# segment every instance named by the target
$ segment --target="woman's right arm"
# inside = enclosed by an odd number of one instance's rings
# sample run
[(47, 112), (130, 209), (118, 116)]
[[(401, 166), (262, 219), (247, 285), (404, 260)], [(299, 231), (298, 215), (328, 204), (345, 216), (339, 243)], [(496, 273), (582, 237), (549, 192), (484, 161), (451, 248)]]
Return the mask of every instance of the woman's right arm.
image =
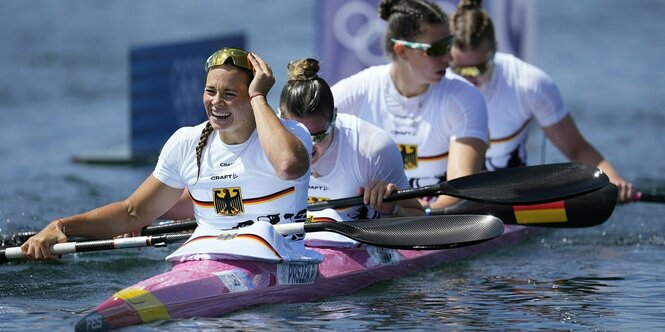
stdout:
[(278, 177), (284, 180), (292, 180), (302, 177), (308, 172), (310, 165), (310, 155), (311, 147), (306, 146), (301, 140), (284, 126), (267, 101), (266, 97), (275, 80), (270, 66), (259, 57), (252, 53), (248, 57), (255, 69), (255, 76), (249, 87), (250, 102), (255, 119), (257, 132), (262, 149), (275, 170)]
[(385, 217), (408, 216), (418, 216), (425, 215), (425, 211), (416, 198), (407, 199), (394, 202), (384, 202), (383, 199), (393, 192), (402, 189), (411, 188), (404, 171), (402, 156), (393, 140), (384, 130), (363, 121), (360, 126), (360, 151), (355, 152), (364, 157), (359, 158), (359, 169), (368, 171), (360, 173), (369, 175), (365, 185), (359, 189), (365, 204), (371, 206)]
[(177, 203), (161, 216), (158, 219), (182, 220), (189, 219), (194, 219), (194, 209), (193, 202), (188, 189), (186, 187), (182, 193)]
[(52, 244), (66, 241), (66, 235), (93, 238), (110, 238), (114, 236), (130, 232), (151, 224), (153, 220), (160, 216), (177, 202), (182, 193), (182, 189), (173, 188), (166, 185), (150, 175), (129, 198), (123, 201), (112, 203), (84, 213), (56, 220), (47, 225), (44, 229), (24, 243), (21, 248), (25, 256), (32, 259), (51, 259), (55, 257), (49, 252), (48, 247)]
[[(487, 107), (484, 98), (478, 89), (466, 83), (462, 84), (457, 83), (446, 104), (449, 111), (446, 119), (453, 130), (449, 145), (449, 151), (446, 173), (446, 177), (448, 181), (464, 176), (478, 173), (482, 170), (489, 139)], [(441, 195), (431, 204), (430, 208), (444, 208), (455, 203), (459, 200), (450, 196)]]

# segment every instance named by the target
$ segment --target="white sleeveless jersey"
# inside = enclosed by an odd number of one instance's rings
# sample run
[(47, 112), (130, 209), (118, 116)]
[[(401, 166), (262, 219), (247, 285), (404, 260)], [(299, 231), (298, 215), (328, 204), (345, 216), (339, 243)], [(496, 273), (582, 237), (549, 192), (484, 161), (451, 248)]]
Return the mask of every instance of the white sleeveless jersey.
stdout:
[[(188, 245), (194, 238), (207, 237), (215, 237), (222, 229), (240, 228), (258, 222), (267, 222), (271, 224), (304, 221), (306, 217), (307, 191), (309, 172), (298, 179), (290, 181), (279, 179), (274, 169), (261, 148), (256, 129), (245, 143), (234, 145), (227, 145), (220, 138), (216, 130), (211, 133), (202, 152), (200, 171), (197, 175), (196, 148), (205, 123), (196, 126), (181, 128), (167, 141), (163, 148), (153, 174), (156, 178), (170, 187), (179, 188), (187, 187), (194, 203), (194, 215), (199, 225), (192, 238), (172, 255), (171, 258), (200, 254), (202, 250), (209, 253), (228, 254), (232, 253), (216, 252), (215, 244), (211, 243), (193, 250)], [(310, 152), (312, 147), (308, 131), (304, 126), (294, 121), (283, 121), (284, 125), (301, 140)], [(286, 253), (281, 256), (290, 256)]]
[[(309, 202), (325, 201), (335, 199), (354, 197), (359, 195), (358, 189), (373, 180), (379, 179), (393, 183), (400, 189), (406, 189), (410, 187), (402, 165), (402, 158), (395, 144), (387, 133), (379, 128), (350, 114), (338, 114), (335, 122), (334, 139), (330, 147), (312, 167), (318, 170), (325, 170), (320, 177), (311, 176), (309, 187)], [(309, 211), (307, 216), (316, 222), (337, 221), (344, 221), (380, 218), (380, 213), (364, 205), (354, 207), (316, 211)], [(356, 246), (357, 242), (334, 233), (324, 232), (306, 234), (306, 245), (311, 246), (328, 246), (343, 247)]]
[(445, 180), (450, 141), (459, 138), (476, 138), (488, 142), (487, 114), (485, 102), (478, 90), (458, 75), (448, 72), (443, 80), (435, 84), (431, 84), (425, 93), (412, 98), (406, 98), (400, 95), (393, 84), (389, 71), (391, 65), (387, 64), (368, 68), (335, 84), (332, 89), (337, 109), (341, 113), (351, 113), (387, 131), (398, 146), (403, 158), (403, 166), (412, 187), (428, 186)]
[(490, 134), (491, 139), (489, 148), (486, 154), (486, 168), (490, 170), (526, 165), (526, 144), (528, 133), (528, 125), (534, 116), (540, 127), (550, 126), (562, 120), (568, 114), (558, 88), (549, 76), (538, 68), (512, 55), (503, 53), (495, 53), (494, 66), (490, 80), (480, 89), (487, 103)]

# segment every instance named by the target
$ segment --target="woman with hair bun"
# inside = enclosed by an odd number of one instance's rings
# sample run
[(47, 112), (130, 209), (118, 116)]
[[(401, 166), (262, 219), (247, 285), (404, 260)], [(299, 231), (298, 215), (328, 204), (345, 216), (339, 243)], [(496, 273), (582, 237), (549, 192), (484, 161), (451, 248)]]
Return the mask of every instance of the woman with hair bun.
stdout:
[[(403, 158), (403, 167), (412, 187), (421, 187), (431, 185), (481, 171), (488, 140), (487, 113), (484, 99), (478, 90), (461, 77), (447, 71), (449, 64), (452, 60), (450, 51), (454, 38), (449, 29), (447, 16), (434, 2), (427, 0), (383, 0), (379, 7), (380, 17), (387, 22), (384, 44), (384, 49), (391, 62), (385, 65), (373, 66), (340, 81), (332, 87), (336, 107), (340, 113), (351, 113), (387, 131), (398, 146)], [(447, 195), (421, 200), (423, 205), (439, 208), (452, 204), (457, 200)]]
[[(401, 156), (390, 136), (379, 128), (350, 114), (337, 114), (331, 89), (325, 80), (318, 76), (319, 64), (316, 59), (305, 58), (291, 61), (288, 65), (288, 80), (281, 91), (279, 115), (283, 118), (300, 122), (309, 130), (311, 143), (313, 147), (311, 151), (311, 173), (308, 190), (308, 202), (315, 202), (363, 195), (365, 204), (341, 209), (329, 209), (307, 212), (308, 217), (314, 221), (343, 221), (404, 216), (424, 215), (424, 211), (417, 199), (402, 200), (397, 202), (384, 202), (383, 198), (395, 190), (410, 188), (402, 166)], [(356, 246), (357, 242), (337, 234), (326, 232), (306, 234), (306, 243), (311, 246), (326, 246), (337, 247)], [(161, 217), (168, 219), (188, 219), (193, 217), (192, 204), (189, 193), (185, 190), (178, 204)]]
[[(330, 209), (308, 212), (309, 217), (341, 221), (398, 216), (424, 215), (424, 210), (416, 199), (403, 200), (398, 202), (384, 202), (383, 198), (398, 189), (406, 189), (410, 187), (402, 166), (402, 158), (395, 144), (387, 133), (377, 127), (350, 114), (337, 114), (332, 93), (326, 81), (318, 76), (319, 62), (311, 57), (291, 61), (288, 65), (288, 80), (283, 88), (280, 99), (280, 117), (299, 121), (310, 130), (313, 147), (311, 158), (311, 174), (308, 195), (311, 202), (352, 197), (360, 194), (364, 196), (364, 205), (341, 209)], [(321, 238), (320, 234), (306, 234), (309, 241), (312, 237)]]
[(619, 187), (618, 202), (630, 202), (632, 195), (632, 184), (621, 177), (616, 169), (583, 137), (565, 106), (557, 86), (544, 71), (512, 55), (498, 52), (492, 20), (482, 8), (480, 0), (462, 0), (451, 17), (450, 28), (455, 35), (452, 51), (453, 61), (451, 65), (452, 71), (462, 76), (479, 88), (487, 103), (490, 135), (490, 146), (486, 155), (486, 168), (490, 170), (527, 165), (526, 144), (529, 124), (534, 117), (545, 134), (560, 151), (571, 161), (588, 164), (599, 168), (607, 174), (611, 182)]

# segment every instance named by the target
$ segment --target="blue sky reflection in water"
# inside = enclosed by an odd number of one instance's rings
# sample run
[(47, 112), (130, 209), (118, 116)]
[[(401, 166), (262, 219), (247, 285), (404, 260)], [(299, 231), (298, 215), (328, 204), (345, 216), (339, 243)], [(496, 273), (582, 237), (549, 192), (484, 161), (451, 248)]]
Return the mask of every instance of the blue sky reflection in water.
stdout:
[[(247, 5), (229, 1), (188, 3), (173, 1), (131, 3), (71, 0), (58, 2), (37, 1), (3, 2), (0, 6), (0, 130), (0, 233), (39, 228), (54, 217), (81, 212), (105, 203), (125, 198), (152, 171), (152, 166), (93, 166), (70, 163), (70, 156), (82, 153), (123, 150), (128, 137), (127, 51), (130, 46), (214, 36), (220, 21), (210, 11), (211, 6), (222, 6), (231, 13), (246, 9)], [(219, 318), (191, 319), (128, 328), (132, 331), (193, 331), (226, 328), (241, 330), (284, 330), (301, 329), (464, 330), (656, 330), (665, 325), (665, 257), (665, 205), (640, 203), (619, 207), (609, 221), (597, 228), (540, 232), (524, 243), (419, 273), (405, 278), (381, 283), (359, 292), (316, 302), (256, 307)], [(665, 35), (657, 32), (665, 30), (665, 4), (658, 0), (548, 1), (536, 1), (536, 62), (558, 82), (568, 106), (585, 135), (626, 176), (640, 185), (665, 187), (665, 156), (660, 137), (665, 126), (665, 94)], [(77, 319), (115, 291), (169, 268), (162, 260), (169, 249), (147, 249), (71, 255), (56, 263), (13, 263), (0, 266), (0, 330), (71, 330)], [(249, 47), (269, 59), (279, 76), (289, 59), (313, 54), (316, 42), (312, 25), (314, 21), (313, 2), (301, 0), (288, 5), (256, 0), (257, 7), (265, 9), (252, 15), (226, 15), (224, 25), (252, 26)], [(531, 159), (534, 163), (563, 161), (561, 155), (548, 143), (542, 156), (541, 132), (533, 130)], [(280, 25), (280, 35), (264, 27)], [(278, 96), (274, 87), (270, 97), (274, 105)]]

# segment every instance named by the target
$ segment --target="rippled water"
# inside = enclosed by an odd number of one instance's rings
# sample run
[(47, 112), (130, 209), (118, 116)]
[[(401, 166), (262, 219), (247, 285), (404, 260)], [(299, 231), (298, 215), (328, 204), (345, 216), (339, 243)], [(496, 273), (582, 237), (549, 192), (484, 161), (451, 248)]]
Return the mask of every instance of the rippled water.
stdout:
[[(193, 4), (170, 1), (140, 3), (66, 0), (57, 2), (40, 1), (0, 2), (0, 157), (0, 235), (40, 227), (52, 218), (79, 212), (125, 197), (150, 173), (151, 167), (97, 166), (74, 164), (68, 160), (75, 154), (123, 147), (127, 142), (127, 46), (214, 35), (216, 24), (252, 25), (251, 47), (261, 49), (281, 69), (288, 59), (312, 54), (315, 41), (312, 25), (312, 2), (301, 0), (284, 9), (280, 2), (252, 1), (260, 10), (254, 15), (228, 15), (221, 24), (207, 13), (220, 2), (204, 1)], [(156, 323), (127, 329), (131, 331), (271, 330), (282, 331), (297, 329), (318, 330), (593, 330), (609, 331), (660, 330), (665, 324), (665, 204), (639, 203), (618, 207), (611, 219), (599, 227), (573, 230), (554, 230), (537, 234), (526, 242), (376, 285), (352, 294), (309, 303), (260, 306), (217, 318), (200, 318)], [(537, 1), (537, 32), (536, 61), (558, 82), (569, 107), (587, 137), (625, 174), (639, 185), (664, 187), (665, 156), (660, 137), (665, 126), (665, 94), (665, 35), (658, 33), (665, 28), (665, 4), (657, 0), (621, 1), (617, 0), (549, 1)], [(59, 262), (39, 263), (14, 262), (0, 266), (0, 331), (43, 330), (69, 331), (82, 316), (117, 290), (168, 269), (163, 260), (169, 249), (133, 250), (71, 255)], [(248, 5), (223, 0), (220, 5), (232, 14)], [(550, 144), (546, 146), (544, 159), (549, 162), (563, 160)], [(540, 133), (536, 131), (532, 140), (534, 161), (540, 160)], [(268, 38), (276, 33), (264, 27), (278, 25), (283, 29), (278, 38)]]

